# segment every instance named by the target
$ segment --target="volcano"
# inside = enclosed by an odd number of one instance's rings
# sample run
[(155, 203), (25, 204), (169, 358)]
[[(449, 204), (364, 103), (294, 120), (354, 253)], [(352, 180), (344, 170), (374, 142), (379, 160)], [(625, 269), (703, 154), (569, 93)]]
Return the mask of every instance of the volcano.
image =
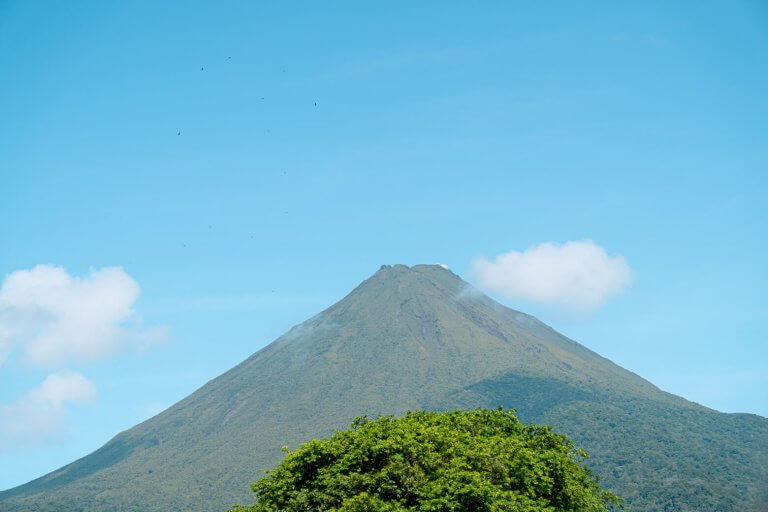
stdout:
[(600, 476), (602, 485), (623, 497), (629, 511), (768, 511), (768, 419), (755, 415), (721, 413), (660, 390), (656, 386), (560, 334), (532, 316), (504, 307), (481, 293), (440, 265), (384, 266), (336, 304), (294, 328), (235, 367), (156, 416), (118, 435), (93, 453), (36, 480), (0, 493), (0, 511), (223, 511), (235, 503), (251, 504), (249, 484), (282, 459), (281, 447), (328, 435), (361, 415), (401, 414), (416, 409), (444, 410), (502, 406), (516, 409), (522, 420), (552, 425), (590, 453), (587, 465)]

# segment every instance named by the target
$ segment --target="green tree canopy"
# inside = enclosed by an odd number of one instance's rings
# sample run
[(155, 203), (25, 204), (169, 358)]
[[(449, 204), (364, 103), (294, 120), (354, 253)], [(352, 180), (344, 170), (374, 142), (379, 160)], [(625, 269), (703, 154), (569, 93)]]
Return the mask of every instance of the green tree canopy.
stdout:
[(473, 411), (433, 412), (412, 412), (400, 418), (383, 417), (373, 421), (364, 417), (356, 419), (349, 430), (337, 432), (328, 439), (311, 441), (288, 453), (283, 462), (252, 485), (257, 504), (247, 507), (237, 506), (229, 512), (400, 512), (408, 511), (431, 512), (601, 512), (612, 510), (619, 498), (600, 488), (595, 478), (581, 463), (587, 454), (577, 448), (563, 435), (552, 432), (550, 427), (521, 424), (513, 411), (478, 409)]

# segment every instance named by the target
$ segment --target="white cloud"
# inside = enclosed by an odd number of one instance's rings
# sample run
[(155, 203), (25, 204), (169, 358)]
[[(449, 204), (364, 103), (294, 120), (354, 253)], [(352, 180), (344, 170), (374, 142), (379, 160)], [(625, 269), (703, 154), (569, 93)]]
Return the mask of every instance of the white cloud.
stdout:
[(113, 354), (123, 343), (147, 337), (142, 334), (127, 331), (120, 326), (133, 312), (132, 308), (140, 292), (138, 283), (119, 267), (110, 267), (91, 271), (87, 277), (71, 277), (64, 268), (50, 265), (39, 265), (29, 270), (20, 270), (7, 275), (0, 289), (0, 365), (14, 345), (22, 347), (26, 359), (31, 363), (44, 366), (55, 366), (70, 361), (85, 361), (98, 359)]
[(499, 294), (510, 299), (515, 299), (585, 311), (597, 309), (610, 297), (622, 291), (632, 280), (632, 271), (624, 257), (608, 255), (605, 249), (590, 240), (567, 242), (563, 244), (545, 243), (530, 247), (522, 252), (512, 251), (498, 255), (492, 262), (482, 257), (473, 261), (470, 272), (479, 287)]
[(8, 356), (10, 352), (10, 340), (11, 332), (9, 327), (1, 322), (2, 320), (2, 315), (0, 315), (0, 367), (4, 363)]
[(56, 373), (50, 375), (38, 386), (25, 394), (12, 404), (0, 407), (0, 452), (20, 446), (54, 440), (62, 437), (66, 434), (65, 405), (69, 403), (84, 404), (94, 399), (96, 395), (94, 384), (79, 373)]

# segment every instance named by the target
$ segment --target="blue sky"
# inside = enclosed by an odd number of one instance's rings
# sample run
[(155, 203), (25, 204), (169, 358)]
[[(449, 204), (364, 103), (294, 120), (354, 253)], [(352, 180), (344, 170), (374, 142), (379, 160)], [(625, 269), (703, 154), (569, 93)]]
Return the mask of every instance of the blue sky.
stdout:
[(20, 484), (92, 451), (116, 434), (168, 406), (336, 300), (385, 263), (444, 263), (471, 281), (473, 261), (548, 243), (590, 240), (631, 267), (632, 282), (587, 313), (489, 290), (501, 302), (535, 315), (576, 340), (669, 391), (723, 411), (768, 414), (765, 235), (768, 144), (768, 10), (762, 2), (515, 3), (361, 3), (151, 2), (41, 2), (0, 1), (0, 274), (7, 276), (46, 263), (87, 280), (91, 269), (120, 266), (140, 290), (121, 329), (129, 346), (96, 356), (35, 362), (15, 343), (0, 368), (0, 407), (8, 415), (33, 392), (66, 381), (45, 379), (52, 374), (71, 376), (72, 401), (48, 404), (57, 419), (55, 433), (0, 448), (0, 489)]

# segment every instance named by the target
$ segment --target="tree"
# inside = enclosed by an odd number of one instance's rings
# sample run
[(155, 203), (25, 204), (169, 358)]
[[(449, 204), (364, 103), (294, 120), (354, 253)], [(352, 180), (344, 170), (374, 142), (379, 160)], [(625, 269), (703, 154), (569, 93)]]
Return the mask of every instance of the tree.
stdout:
[(336, 432), (328, 439), (311, 441), (288, 453), (283, 462), (252, 485), (257, 504), (248, 507), (237, 506), (229, 512), (407, 512), (605, 512), (619, 506), (619, 498), (599, 487), (596, 478), (580, 463), (588, 456), (563, 435), (552, 432), (550, 427), (521, 424), (513, 411), (500, 409), (444, 412), (411, 412), (400, 418), (386, 416), (373, 421), (363, 417), (356, 419), (348, 430)]

